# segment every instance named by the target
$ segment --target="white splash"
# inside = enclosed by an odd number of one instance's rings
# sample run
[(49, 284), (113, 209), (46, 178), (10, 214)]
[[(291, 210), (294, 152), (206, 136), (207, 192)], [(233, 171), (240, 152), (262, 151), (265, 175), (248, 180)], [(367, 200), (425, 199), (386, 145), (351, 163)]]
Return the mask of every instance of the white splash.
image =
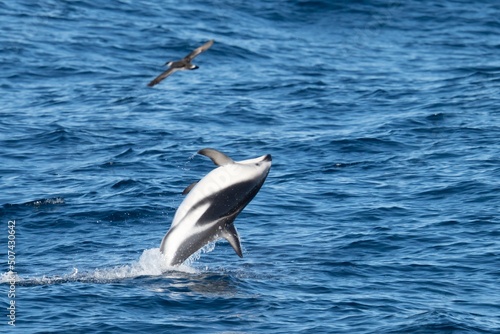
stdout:
[(216, 245), (213, 243), (206, 246), (195, 254), (184, 264), (174, 267), (166, 265), (167, 261), (158, 248), (144, 250), (138, 261), (126, 265), (122, 265), (106, 268), (100, 268), (88, 271), (81, 271), (74, 266), (71, 273), (62, 275), (34, 277), (20, 277), (19, 275), (6, 272), (0, 274), (0, 284), (5, 283), (14, 283), (33, 284), (37, 285), (79, 281), (80, 282), (92, 282), (103, 283), (142, 276), (159, 276), (163, 275), (167, 272), (180, 272), (194, 274), (198, 271), (189, 265), (199, 259), (201, 252), (211, 252)]
[(13, 284), (18, 281), (20, 280), (20, 278), (17, 273), (10, 271), (9, 271), (1, 274), (0, 275), (0, 284), (4, 283), (8, 283)]
[(165, 256), (160, 252), (159, 248), (154, 248), (152, 249), (144, 250), (138, 261), (128, 265), (117, 266), (109, 268), (99, 269), (95, 269), (94, 271), (83, 273), (81, 279), (85, 276), (89, 279), (100, 281), (104, 281), (139, 277), (140, 276), (158, 276), (162, 275), (166, 272), (171, 271), (190, 273), (196, 273), (195, 269), (187, 265), (182, 265), (174, 267), (166, 265), (167, 262)]
[(201, 256), (201, 254), (209, 253), (213, 251), (215, 249), (216, 243), (217, 242), (211, 242), (201, 248), (187, 259), (184, 263), (184, 265), (190, 266), (193, 263), (199, 260)]

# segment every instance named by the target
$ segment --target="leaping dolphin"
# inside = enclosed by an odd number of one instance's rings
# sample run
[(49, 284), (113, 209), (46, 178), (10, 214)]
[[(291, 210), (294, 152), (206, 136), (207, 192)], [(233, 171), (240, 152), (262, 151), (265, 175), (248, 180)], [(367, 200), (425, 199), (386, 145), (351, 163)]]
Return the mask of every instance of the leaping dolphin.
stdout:
[(178, 208), (175, 214), (170, 228), (161, 243), (160, 250), (166, 258), (169, 266), (180, 265), (194, 253), (207, 244), (222, 238), (228, 241), (239, 257), (243, 257), (239, 236), (233, 223), (236, 217), (255, 196), (263, 184), (270, 170), (272, 159), (269, 154), (257, 158), (236, 162), (224, 154), (214, 149), (204, 148), (197, 153), (208, 157), (219, 167), (213, 170), (199, 181), (188, 186), (183, 193), (187, 196)]

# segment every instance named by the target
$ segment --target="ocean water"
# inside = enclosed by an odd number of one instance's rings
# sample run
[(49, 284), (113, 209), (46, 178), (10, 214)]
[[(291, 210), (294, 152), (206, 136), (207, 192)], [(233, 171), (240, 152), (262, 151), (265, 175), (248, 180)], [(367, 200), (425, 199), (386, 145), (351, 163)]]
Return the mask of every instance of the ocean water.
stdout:
[[(494, 1), (333, 1), (323, 0), (259, 1), (68, 1), (44, 0), (0, 2), (0, 264), (0, 333), (500, 333), (500, 4)], [(179, 268), (166, 268), (158, 248), (183, 197), (182, 189), (214, 168), (210, 160), (195, 153), (205, 147), (217, 148), (238, 161), (272, 153), (274, 164), (263, 188), (235, 221), (245, 253), (241, 260), (225, 240), (209, 245)], [(152, 89), (145, 85), (163, 70), (164, 62), (179, 59), (209, 39), (216, 40), (211, 49), (194, 59), (199, 70), (176, 73)]]

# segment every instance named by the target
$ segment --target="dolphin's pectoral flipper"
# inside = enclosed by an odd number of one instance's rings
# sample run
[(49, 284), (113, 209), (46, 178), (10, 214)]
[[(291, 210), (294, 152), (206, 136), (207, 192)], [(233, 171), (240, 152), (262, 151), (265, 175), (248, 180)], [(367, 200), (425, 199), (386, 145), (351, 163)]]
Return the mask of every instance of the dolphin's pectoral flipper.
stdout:
[(243, 256), (239, 236), (234, 224), (229, 224), (222, 230), (221, 237), (222, 237), (227, 240), (235, 251), (238, 256), (242, 258)]
[(189, 185), (183, 190), (182, 195), (187, 195), (199, 181), (197, 181), (193, 182), (193, 183)]
[(216, 165), (221, 166), (234, 163), (234, 161), (230, 158), (224, 154), (214, 149), (209, 148), (205, 148), (197, 152), (198, 154), (206, 156), (210, 158)]

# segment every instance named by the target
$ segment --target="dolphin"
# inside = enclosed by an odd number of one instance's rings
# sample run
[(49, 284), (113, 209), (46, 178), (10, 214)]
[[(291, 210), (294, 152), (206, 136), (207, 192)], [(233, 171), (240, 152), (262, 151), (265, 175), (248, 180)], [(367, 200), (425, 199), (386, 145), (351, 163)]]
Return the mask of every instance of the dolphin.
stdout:
[(177, 61), (171, 61), (164, 64), (169, 68), (154, 79), (150, 82), (148, 84), (149, 87), (152, 87), (159, 83), (166, 78), (172, 74), (176, 71), (183, 70), (194, 70), (199, 68), (198, 66), (191, 63), (194, 58), (211, 47), (215, 40), (210, 40), (201, 46), (192, 51), (192, 52), (182, 59)]
[(196, 152), (208, 157), (218, 166), (199, 181), (188, 186), (183, 193), (186, 197), (176, 211), (170, 228), (161, 242), (160, 250), (164, 255), (169, 266), (180, 265), (194, 253), (207, 244), (223, 238), (227, 240), (239, 257), (243, 257), (239, 235), (233, 223), (237, 216), (255, 196), (262, 186), (271, 168), (272, 158), (269, 154), (256, 158), (236, 162), (224, 154), (214, 149), (206, 148)]

